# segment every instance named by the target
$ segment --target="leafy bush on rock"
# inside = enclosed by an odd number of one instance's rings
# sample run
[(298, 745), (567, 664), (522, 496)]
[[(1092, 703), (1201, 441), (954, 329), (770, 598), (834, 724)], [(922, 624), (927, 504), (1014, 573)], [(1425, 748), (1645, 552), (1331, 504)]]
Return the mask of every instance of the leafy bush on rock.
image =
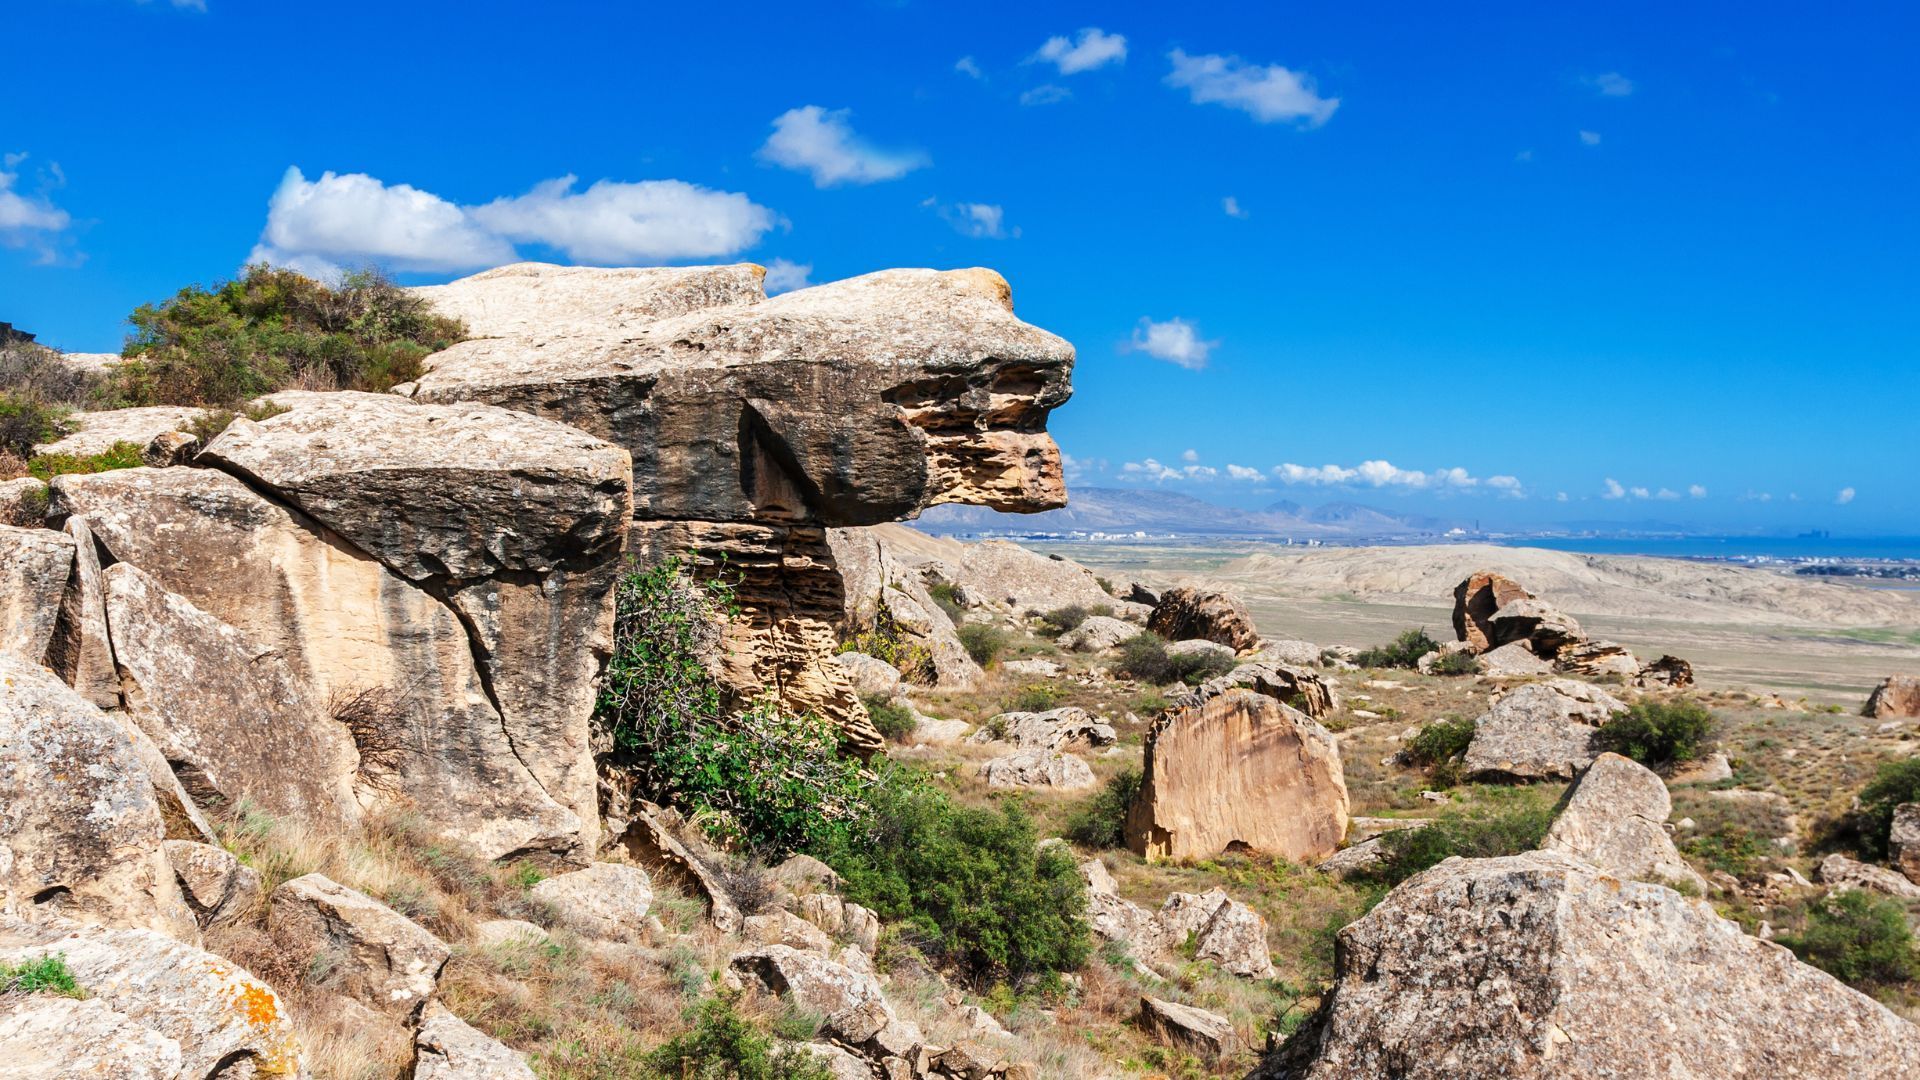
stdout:
[(1625, 712), (1616, 715), (1598, 729), (1593, 742), (1599, 749), (1618, 753), (1648, 766), (1662, 766), (1690, 761), (1699, 756), (1710, 746), (1718, 724), (1713, 713), (1698, 702), (1687, 700), (1666, 701), (1644, 700), (1635, 703)]
[(725, 1000), (711, 997), (696, 1006), (694, 1028), (656, 1047), (645, 1059), (645, 1077), (655, 1080), (833, 1080), (833, 1072), (824, 1061), (795, 1046), (776, 1047), (772, 1038), (756, 1029)]

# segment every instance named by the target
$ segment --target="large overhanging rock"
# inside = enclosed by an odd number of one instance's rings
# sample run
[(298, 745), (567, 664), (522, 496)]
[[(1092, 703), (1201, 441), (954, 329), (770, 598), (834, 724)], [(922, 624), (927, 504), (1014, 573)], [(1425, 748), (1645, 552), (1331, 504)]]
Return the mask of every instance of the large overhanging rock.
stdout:
[(1505, 858), (1447, 861), (1403, 883), (1368, 914), (1340, 932), (1335, 987), (1317, 1020), (1255, 1075), (1277, 1080), (1353, 1080), (1385, 1076), (1416, 1080), (1495, 1076), (1517, 1080), (1571, 1077), (1795, 1077), (1882, 1080), (1910, 1077), (1920, 1059), (1920, 1029), (1776, 945), (1748, 936), (1705, 904), (1660, 886), (1625, 882), (1560, 853), (1534, 852)]
[(1150, 858), (1176, 860), (1208, 858), (1231, 849), (1249, 849), (1310, 863), (1334, 853), (1346, 831), (1349, 805), (1337, 743), (1332, 734), (1306, 715), (1261, 694), (1237, 689), (1218, 695), (1197, 708), (1170, 711), (1155, 722), (1146, 739), (1144, 779), (1125, 823), (1128, 847)]
[(52, 505), (58, 517), (81, 516), (114, 561), (133, 564), (164, 589), (279, 655), (310, 689), (309, 698), (349, 725), (360, 751), (361, 796), (373, 804), (413, 809), (434, 830), (488, 858), (534, 849), (576, 854), (592, 842), (595, 807), (588, 784), (582, 801), (558, 802), (533, 770), (534, 763), (570, 763), (571, 775), (593, 776), (583, 717), (576, 737), (552, 738), (538, 725), (511, 728), (492, 699), (461, 618), (449, 603), (410, 583), (297, 511), (271, 501), (233, 477), (212, 469), (127, 469), (56, 478)]
[(1485, 652), (1494, 647), (1491, 619), (1498, 610), (1513, 601), (1533, 597), (1518, 583), (1496, 572), (1480, 571), (1461, 582), (1454, 590), (1453, 626), (1458, 640), (1466, 642), (1475, 653)]

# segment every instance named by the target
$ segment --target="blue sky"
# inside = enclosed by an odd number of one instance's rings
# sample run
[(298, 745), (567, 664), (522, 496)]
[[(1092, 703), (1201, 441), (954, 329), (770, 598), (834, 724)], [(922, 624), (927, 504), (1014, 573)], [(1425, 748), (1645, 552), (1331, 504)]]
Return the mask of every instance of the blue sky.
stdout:
[(615, 264), (757, 260), (790, 285), (894, 266), (994, 266), (1011, 280), (1020, 314), (1078, 345), (1077, 394), (1053, 424), (1082, 484), (1162, 486), (1237, 505), (1343, 500), (1506, 523), (1657, 520), (1748, 528), (1920, 534), (1920, 259), (1920, 99), (1910, 69), (1920, 18), (1905, 4), (1072, 5), (996, 4), (696, 5), (12, 0), (0, 97), (0, 316), (72, 350), (116, 349), (131, 307), (231, 273), (255, 253), (301, 267), (383, 262), (409, 281), (441, 280), (514, 257)]

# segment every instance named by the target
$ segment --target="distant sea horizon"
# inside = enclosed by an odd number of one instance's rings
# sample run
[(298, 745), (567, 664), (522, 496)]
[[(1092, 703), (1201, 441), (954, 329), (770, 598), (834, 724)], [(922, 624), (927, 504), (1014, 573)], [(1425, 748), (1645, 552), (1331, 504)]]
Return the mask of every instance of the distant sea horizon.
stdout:
[(1685, 537), (1547, 537), (1519, 538), (1500, 541), (1505, 546), (1543, 548), (1577, 553), (1743, 561), (1757, 559), (1920, 560), (1920, 537), (1803, 537), (1693, 536)]

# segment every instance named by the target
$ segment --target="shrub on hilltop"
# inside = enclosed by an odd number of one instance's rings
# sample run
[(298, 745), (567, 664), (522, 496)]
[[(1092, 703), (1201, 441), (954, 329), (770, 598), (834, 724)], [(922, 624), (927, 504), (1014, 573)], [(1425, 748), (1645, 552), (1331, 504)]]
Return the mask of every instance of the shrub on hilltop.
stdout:
[(1718, 724), (1712, 712), (1696, 701), (1682, 699), (1673, 701), (1645, 700), (1633, 703), (1626, 712), (1617, 714), (1597, 730), (1593, 744), (1600, 749), (1617, 753), (1649, 766), (1663, 766), (1690, 761), (1701, 755), (1711, 744)]
[(1363, 668), (1417, 668), (1419, 658), (1442, 647), (1422, 628), (1414, 628), (1403, 631), (1392, 642), (1360, 651), (1354, 658), (1354, 663)]

